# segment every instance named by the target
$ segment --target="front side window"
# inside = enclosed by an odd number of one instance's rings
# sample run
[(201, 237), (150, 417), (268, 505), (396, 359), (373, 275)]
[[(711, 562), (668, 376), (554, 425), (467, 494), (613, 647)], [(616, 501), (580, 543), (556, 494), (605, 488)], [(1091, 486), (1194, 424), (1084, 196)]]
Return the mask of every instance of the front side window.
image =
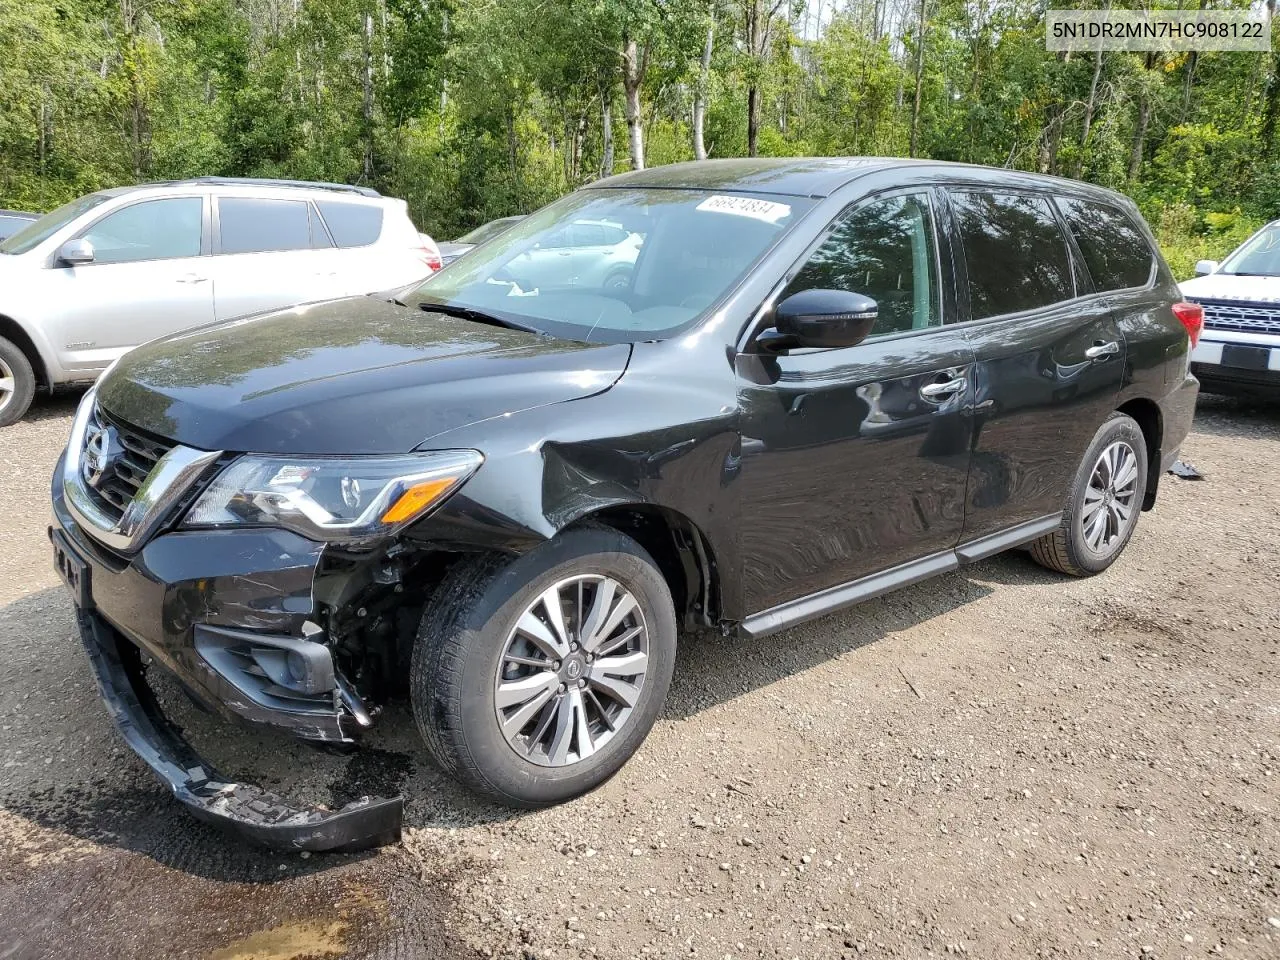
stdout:
[(1075, 297), (1072, 269), (1065, 240), (1047, 200), (1037, 196), (974, 191), (953, 193), (953, 202), (967, 267), (971, 318), (978, 319), (1040, 308)]
[(928, 194), (913, 194), (870, 201), (845, 214), (784, 290), (778, 300), (807, 289), (833, 289), (862, 294), (876, 300), (879, 314), (871, 336), (922, 329), (941, 324), (933, 221)]
[(200, 196), (149, 200), (133, 204), (108, 215), (95, 223), (81, 236), (93, 246), (95, 263), (124, 263), (200, 256), (203, 202)]
[(1098, 291), (1106, 291), (1145, 286), (1149, 281), (1154, 263), (1152, 252), (1144, 235), (1128, 216), (1118, 209), (1099, 203), (1073, 198), (1058, 198), (1058, 202)]
[(305, 201), (236, 197), (221, 197), (218, 202), (218, 215), (221, 253), (226, 254), (304, 250), (311, 248), (309, 204)]
[(1219, 272), (1224, 274), (1235, 275), (1280, 276), (1280, 223), (1273, 223), (1265, 227), (1243, 244), (1226, 259)]
[(477, 311), (564, 338), (597, 342), (626, 342), (665, 338), (688, 326), (731, 290), (813, 204), (811, 199), (787, 196), (763, 197), (687, 189), (584, 189), (552, 203), (433, 276), (406, 298), (429, 310), (433, 304)]

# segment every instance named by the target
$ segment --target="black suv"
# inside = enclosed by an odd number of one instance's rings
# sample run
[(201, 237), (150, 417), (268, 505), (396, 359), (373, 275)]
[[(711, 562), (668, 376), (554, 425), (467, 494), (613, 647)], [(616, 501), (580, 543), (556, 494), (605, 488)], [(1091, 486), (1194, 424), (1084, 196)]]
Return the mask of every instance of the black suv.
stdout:
[[(1034, 560), (1071, 576), (1102, 572), (1121, 553), (1190, 426), (1197, 387), (1187, 366), (1202, 314), (1179, 294), (1138, 212), (1126, 198), (1083, 184), (1002, 170), (887, 159), (725, 160), (679, 165), (608, 178), (544, 208), (415, 289), (321, 303), (184, 333), (133, 350), (83, 399), (53, 484), (55, 561), (69, 583), (101, 689), (126, 737), (193, 811), (284, 847), (355, 848), (397, 835), (400, 799), (367, 800), (338, 811), (304, 808), (211, 772), (160, 714), (142, 673), (155, 663), (226, 719), (268, 724), (314, 742), (349, 743), (375, 722), (386, 699), (406, 693), (431, 756), (470, 787), (513, 806), (553, 804), (595, 787), (619, 769), (647, 735), (669, 689), (679, 631), (697, 627), (758, 637), (1013, 547), (1028, 546)], [(546, 241), (576, 223), (607, 225), (634, 245), (566, 250)], [(600, 268), (603, 257), (631, 257), (625, 283)]]

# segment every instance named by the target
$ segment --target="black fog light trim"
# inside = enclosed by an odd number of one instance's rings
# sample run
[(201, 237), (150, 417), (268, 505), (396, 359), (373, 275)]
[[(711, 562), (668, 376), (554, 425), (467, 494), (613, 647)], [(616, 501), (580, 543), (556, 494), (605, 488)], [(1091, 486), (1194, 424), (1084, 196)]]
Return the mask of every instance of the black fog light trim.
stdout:
[(326, 645), (311, 640), (282, 635), (261, 634), (250, 631), (198, 623), (195, 627), (195, 647), (205, 661), (222, 676), (259, 704), (280, 709), (304, 710), (309, 706), (333, 711), (336, 684), (332, 657)]

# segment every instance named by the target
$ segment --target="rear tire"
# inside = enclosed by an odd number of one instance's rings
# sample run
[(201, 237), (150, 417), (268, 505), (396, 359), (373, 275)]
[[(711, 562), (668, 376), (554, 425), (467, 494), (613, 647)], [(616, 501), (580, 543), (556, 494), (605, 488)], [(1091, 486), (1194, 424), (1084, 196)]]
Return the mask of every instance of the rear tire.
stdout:
[(1073, 576), (1090, 576), (1107, 569), (1125, 548), (1136, 526), (1145, 495), (1148, 466), (1146, 440), (1136, 421), (1124, 414), (1114, 412), (1099, 429), (1089, 447), (1074, 478), (1064, 506), (1062, 523), (1057, 530), (1030, 544), (1030, 554), (1036, 562), (1050, 569)]
[(0, 338), (0, 427), (5, 427), (21, 419), (28, 410), (33, 399), (36, 385), (34, 372), (28, 359), (18, 347), (7, 339)]
[(532, 808), (561, 802), (591, 790), (611, 777), (640, 746), (659, 713), (670, 685), (676, 650), (676, 618), (668, 585), (648, 554), (632, 539), (606, 528), (587, 527), (570, 531), (516, 559), (487, 555), (462, 560), (449, 571), (426, 608), (412, 656), (410, 691), (415, 719), (431, 754), (445, 770), (472, 789), (507, 805)]

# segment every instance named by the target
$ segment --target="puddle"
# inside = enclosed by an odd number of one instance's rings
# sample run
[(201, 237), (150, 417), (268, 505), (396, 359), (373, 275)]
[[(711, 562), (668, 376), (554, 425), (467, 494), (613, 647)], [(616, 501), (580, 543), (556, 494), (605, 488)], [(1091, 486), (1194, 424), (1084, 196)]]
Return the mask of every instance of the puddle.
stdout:
[(208, 960), (299, 960), (303, 958), (339, 956), (346, 951), (344, 936), (348, 925), (342, 920), (325, 924), (315, 921), (287, 924), (252, 934), (210, 954)]

